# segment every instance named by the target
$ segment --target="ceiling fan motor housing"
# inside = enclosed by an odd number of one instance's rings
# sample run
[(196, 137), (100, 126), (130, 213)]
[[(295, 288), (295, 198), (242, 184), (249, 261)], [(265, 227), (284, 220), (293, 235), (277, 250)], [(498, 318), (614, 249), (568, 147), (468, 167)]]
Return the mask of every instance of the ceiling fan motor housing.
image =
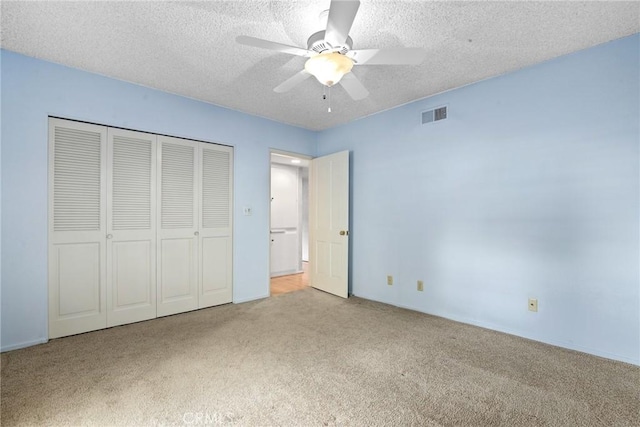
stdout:
[(325, 41), (325, 30), (314, 33), (310, 36), (307, 42), (307, 48), (318, 53), (336, 52), (345, 55), (350, 49), (351, 51), (353, 45), (353, 41), (351, 37), (347, 37), (347, 39), (343, 45), (335, 46), (330, 45), (329, 43)]

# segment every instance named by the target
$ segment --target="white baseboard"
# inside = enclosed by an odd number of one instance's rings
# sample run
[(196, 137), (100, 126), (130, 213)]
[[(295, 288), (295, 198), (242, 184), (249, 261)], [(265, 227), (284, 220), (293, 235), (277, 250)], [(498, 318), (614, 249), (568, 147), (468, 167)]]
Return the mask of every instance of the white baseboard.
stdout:
[(411, 306), (398, 305), (399, 307), (421, 312), (432, 315), (449, 319), (450, 320), (504, 333), (547, 344), (596, 356), (619, 361), (635, 365), (640, 365), (640, 360), (635, 360), (631, 358), (593, 348), (578, 345), (560, 340), (551, 340), (525, 334), (524, 333), (484, 322), (457, 316), (444, 316), (440, 314), (428, 313)]
[(234, 304), (238, 304), (253, 301), (263, 299), (270, 297), (270, 294), (265, 294), (259, 296), (251, 297), (240, 299), (234, 299), (233, 302)]
[(281, 272), (277, 272), (277, 273), (271, 275), (270, 278), (276, 278), (278, 277), (290, 275), (303, 273), (303, 270), (299, 270), (295, 269), (293, 270), (289, 270)]
[(20, 343), (3, 346), (0, 348), (0, 352), (5, 352), (15, 350), (32, 346), (47, 343), (49, 339), (44, 338), (40, 339), (31, 341), (27, 341)]
[(370, 298), (365, 295), (354, 295), (354, 296), (391, 305), (398, 307), (439, 317), (454, 321), (500, 332), (563, 348), (589, 354), (596, 356), (640, 366), (640, 359), (636, 359), (596, 349), (573, 344), (559, 340), (544, 340), (538, 337), (526, 335), (521, 332), (476, 320), (458, 316), (444, 315), (441, 313), (436, 313), (428, 312), (413, 306), (401, 304), (394, 304), (374, 298)]

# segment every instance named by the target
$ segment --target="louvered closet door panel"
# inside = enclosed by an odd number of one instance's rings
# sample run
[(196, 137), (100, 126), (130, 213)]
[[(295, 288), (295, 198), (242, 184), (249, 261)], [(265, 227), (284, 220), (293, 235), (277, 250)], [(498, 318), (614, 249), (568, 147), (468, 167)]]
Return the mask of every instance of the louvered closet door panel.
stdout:
[(198, 308), (198, 183), (197, 179), (199, 170), (198, 155), (198, 143), (169, 137), (158, 136), (158, 218), (159, 216), (157, 251), (158, 272), (157, 283), (157, 316), (164, 316)]
[(156, 135), (110, 128), (108, 129), (107, 171), (107, 326), (114, 326), (149, 319), (156, 317)]
[(106, 201), (106, 183), (105, 172), (107, 131), (105, 127), (49, 118), (49, 337), (53, 338), (85, 332), (106, 327), (106, 269), (105, 234), (106, 230), (104, 208)]
[(232, 302), (232, 234), (233, 148), (213, 144), (201, 143), (200, 148), (201, 165), (200, 172), (201, 200), (199, 245), (200, 249), (200, 276), (199, 307), (206, 307)]

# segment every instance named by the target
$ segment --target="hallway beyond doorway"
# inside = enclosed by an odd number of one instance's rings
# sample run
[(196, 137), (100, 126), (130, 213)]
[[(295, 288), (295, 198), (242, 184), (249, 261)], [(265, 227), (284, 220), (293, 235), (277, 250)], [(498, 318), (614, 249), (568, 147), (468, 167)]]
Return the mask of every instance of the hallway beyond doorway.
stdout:
[(276, 296), (287, 293), (306, 289), (309, 285), (309, 273), (308, 262), (302, 262), (303, 272), (301, 273), (271, 278), (270, 285), (271, 296)]

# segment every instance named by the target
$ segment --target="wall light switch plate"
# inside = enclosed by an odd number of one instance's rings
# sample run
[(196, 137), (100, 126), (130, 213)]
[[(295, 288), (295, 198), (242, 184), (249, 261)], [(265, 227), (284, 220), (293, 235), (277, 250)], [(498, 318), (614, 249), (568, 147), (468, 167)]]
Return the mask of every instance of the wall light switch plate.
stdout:
[(424, 282), (422, 280), (418, 280), (417, 283), (417, 290), (420, 291), (424, 291)]
[(251, 216), (252, 214), (252, 208), (250, 207), (244, 207), (243, 210), (244, 215), (247, 216)]
[(387, 276), (387, 283), (389, 286), (393, 285), (393, 276)]
[(530, 298), (528, 301), (528, 307), (529, 311), (536, 312), (538, 311), (538, 300), (536, 299)]

